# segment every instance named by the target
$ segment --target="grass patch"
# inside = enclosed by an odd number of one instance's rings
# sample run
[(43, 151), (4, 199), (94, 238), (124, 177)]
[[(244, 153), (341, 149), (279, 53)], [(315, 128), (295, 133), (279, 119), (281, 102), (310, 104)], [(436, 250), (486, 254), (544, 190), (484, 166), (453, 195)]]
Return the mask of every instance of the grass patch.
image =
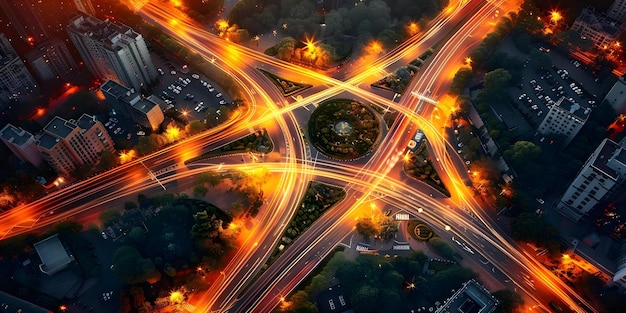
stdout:
[(405, 172), (410, 176), (416, 179), (418, 179), (426, 183), (439, 191), (448, 197), (450, 197), (450, 193), (444, 185), (434, 167), (428, 153), (428, 149), (426, 149), (426, 141), (422, 140), (421, 144), (414, 153), (409, 154), (409, 161), (405, 162), (404, 167)]
[(268, 134), (266, 129), (261, 129), (252, 134), (239, 139), (214, 150), (196, 157), (189, 159), (184, 162), (186, 165), (193, 162), (206, 159), (217, 156), (228, 154), (245, 153), (247, 152), (267, 154), (273, 150), (273, 144), (269, 135)]
[(292, 81), (286, 80), (274, 74), (259, 68), (256, 68), (260, 71), (271, 80), (274, 85), (281, 90), (284, 97), (289, 96), (307, 89), (312, 87), (312, 84), (307, 84), (297, 83)]

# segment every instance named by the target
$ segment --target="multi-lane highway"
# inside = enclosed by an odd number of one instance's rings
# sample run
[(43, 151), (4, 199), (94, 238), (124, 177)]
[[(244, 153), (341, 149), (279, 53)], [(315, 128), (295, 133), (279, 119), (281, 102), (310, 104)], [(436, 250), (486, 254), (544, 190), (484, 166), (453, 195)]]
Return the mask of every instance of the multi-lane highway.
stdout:
[[(103, 209), (108, 202), (160, 186), (146, 174), (174, 164), (178, 165), (159, 180), (166, 187), (207, 170), (241, 169), (241, 165), (197, 163), (187, 167), (182, 164), (185, 160), (211, 150), (262, 127), (268, 129), (283, 162), (262, 164), (271, 172), (280, 174), (279, 182), (269, 194), (267, 203), (239, 249), (208, 292), (191, 297), (196, 312), (268, 312), (304, 278), (333, 247), (351, 232), (360, 207), (369, 201), (373, 192), (386, 194), (383, 201), (417, 215), (429, 222), (454, 244), (459, 242), (465, 252), (488, 263), (494, 275), (512, 282), (538, 303), (545, 303), (556, 297), (581, 312), (578, 302), (589, 307), (567, 286), (507, 238), (472, 197), (463, 182), (467, 175), (464, 163), (446, 140), (443, 132), (446, 118), (453, 108), (433, 105), (406, 92), (397, 103), (369, 88), (369, 83), (380, 78), (381, 73), (395, 69), (433, 46), (436, 50), (407, 90), (435, 98), (444, 94), (452, 76), (467, 54), (491, 28), (497, 12), (516, 7), (515, 2), (470, 0), (456, 2), (431, 22), (427, 30), (378, 58), (361, 71), (349, 69), (343, 80), (277, 60), (257, 52), (219, 39), (174, 9), (159, 1), (147, 2), (139, 11), (146, 20), (158, 26), (235, 78), (242, 87), (249, 104), (249, 110), (237, 113), (234, 119), (216, 129), (172, 145), (162, 150), (66, 188), (31, 204), (17, 208), (1, 216), (0, 235), (4, 238), (49, 224), (84, 211)], [(336, 96), (347, 96), (393, 109), (401, 113), (380, 143), (376, 151), (356, 165), (311, 158), (311, 151), (300, 134), (299, 125), (305, 122), (299, 108)], [(308, 183), (312, 178), (345, 187), (348, 196), (313, 225), (297, 240), (257, 279), (249, 285), (269, 256), (297, 207)], [(424, 131), (437, 161), (436, 167), (453, 196), (449, 199), (430, 197), (421, 184), (410, 184), (401, 174), (402, 158), (405, 146), (418, 127)], [(284, 98), (256, 68), (263, 68), (289, 79), (325, 87), (304, 92), (300, 101)], [(260, 165), (246, 164), (249, 169)]]

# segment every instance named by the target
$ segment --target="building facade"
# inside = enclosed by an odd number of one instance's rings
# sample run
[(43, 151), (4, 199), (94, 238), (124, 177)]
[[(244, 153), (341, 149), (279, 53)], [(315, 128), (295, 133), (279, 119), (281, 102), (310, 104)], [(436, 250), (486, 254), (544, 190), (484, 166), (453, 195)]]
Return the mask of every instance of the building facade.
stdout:
[(92, 3), (91, 0), (73, 0), (75, 6), (78, 11), (88, 14), (93, 16), (95, 13), (95, 11)]
[(619, 144), (609, 139), (605, 139), (588, 159), (556, 205), (556, 209), (565, 216), (574, 221), (578, 221), (587, 215), (597, 205), (599, 201), (611, 195), (612, 191), (621, 184), (626, 173), (626, 152), (624, 144), (626, 140), (622, 140)]
[(43, 157), (58, 174), (66, 176), (71, 176), (72, 172), (83, 164), (97, 164), (100, 159), (100, 152), (106, 150), (114, 153), (114, 147), (113, 142), (103, 124), (90, 115), (84, 114), (77, 120), (66, 120), (57, 116), (52, 119), (43, 130), (43, 134), (39, 138), (38, 148), (41, 152)]
[(608, 17), (621, 22), (624, 22), (626, 18), (626, 0), (614, 0), (614, 1), (608, 10), (606, 14)]
[(33, 77), (30, 73), (9, 42), (5, 35), (0, 33), (0, 105), (5, 106), (18, 100), (20, 96), (35, 92), (37, 91), (37, 86)]
[(43, 41), (49, 38), (46, 28), (37, 14), (34, 5), (33, 0), (2, 0), (0, 3), (0, 7), (21, 39), (31, 46), (41, 41)]
[(37, 77), (42, 81), (50, 80), (58, 78), (69, 80), (76, 69), (76, 64), (65, 43), (60, 38), (52, 38), (39, 44), (32, 50), (25, 54), (26, 61)]
[(623, 244), (620, 249), (616, 264), (617, 266), (615, 273), (612, 278), (612, 283), (615, 284), (619, 284), (621, 288), (626, 288), (626, 244)]
[(110, 79), (139, 90), (144, 86), (156, 80), (157, 74), (143, 36), (127, 26), (120, 23), (107, 20), (102, 21), (92, 16), (85, 14), (79, 14), (71, 19), (67, 29), (70, 37), (87, 67), (94, 76), (101, 79)]
[(134, 121), (144, 127), (148, 127), (154, 130), (159, 128), (164, 119), (164, 116), (161, 108), (157, 103), (153, 102), (151, 97), (146, 98), (135, 92), (134, 89), (125, 87), (112, 80), (109, 80), (100, 86), (100, 88), (104, 95), (109, 106), (115, 113), (128, 117)]
[(9, 124), (7, 124), (0, 132), (0, 138), (11, 151), (19, 158), (23, 161), (28, 162), (37, 167), (43, 163), (43, 159), (41, 154), (37, 147), (37, 142), (34, 136), (30, 133), (22, 129)]
[(602, 49), (615, 43), (622, 30), (622, 22), (609, 17), (604, 13), (597, 13), (593, 7), (586, 7), (580, 14), (573, 24), (571, 29), (579, 33), (582, 38), (586, 38), (592, 40), (595, 48)]
[(562, 96), (550, 109), (542, 121), (537, 129), (538, 133), (546, 135), (551, 134), (557, 134), (566, 136), (565, 142), (563, 144), (564, 146), (569, 144), (586, 122), (592, 109), (582, 107), (577, 103), (567, 100)]

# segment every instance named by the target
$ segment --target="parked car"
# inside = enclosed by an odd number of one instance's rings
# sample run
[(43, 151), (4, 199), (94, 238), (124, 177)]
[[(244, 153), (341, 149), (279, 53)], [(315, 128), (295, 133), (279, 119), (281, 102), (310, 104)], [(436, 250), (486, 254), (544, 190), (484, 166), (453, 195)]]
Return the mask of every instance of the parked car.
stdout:
[(221, 93), (217, 93), (215, 96), (218, 98), (222, 96), (222, 94)]

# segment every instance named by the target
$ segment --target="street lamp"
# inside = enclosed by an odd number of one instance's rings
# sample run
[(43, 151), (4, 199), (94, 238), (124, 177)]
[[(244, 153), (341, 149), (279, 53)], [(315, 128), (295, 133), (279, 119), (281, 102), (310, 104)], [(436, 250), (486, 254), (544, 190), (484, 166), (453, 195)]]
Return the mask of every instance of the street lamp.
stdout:
[(555, 10), (551, 12), (550, 17), (550, 21), (555, 25), (562, 19), (562, 15), (557, 11)]

